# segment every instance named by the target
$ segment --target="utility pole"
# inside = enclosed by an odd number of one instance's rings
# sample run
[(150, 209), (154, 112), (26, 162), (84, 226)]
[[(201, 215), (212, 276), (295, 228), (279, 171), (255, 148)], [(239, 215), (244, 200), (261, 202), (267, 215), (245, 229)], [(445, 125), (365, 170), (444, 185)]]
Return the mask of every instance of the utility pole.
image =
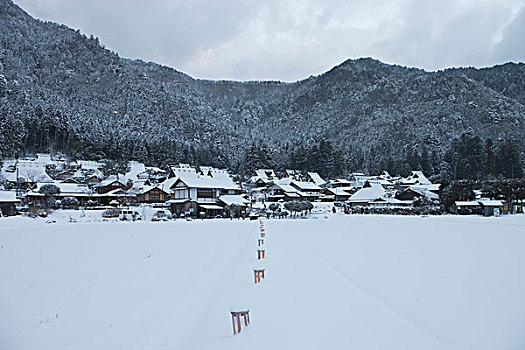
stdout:
[(19, 170), (17, 166), (16, 171), (16, 191), (15, 195), (17, 199), (19, 195)]

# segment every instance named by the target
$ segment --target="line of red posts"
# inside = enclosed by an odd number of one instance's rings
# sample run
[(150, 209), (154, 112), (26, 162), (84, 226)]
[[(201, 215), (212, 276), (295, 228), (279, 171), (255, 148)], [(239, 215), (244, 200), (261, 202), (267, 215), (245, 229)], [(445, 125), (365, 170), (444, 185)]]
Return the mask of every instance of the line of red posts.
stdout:
[[(241, 332), (244, 328), (250, 324), (250, 310), (245, 307), (232, 307), (230, 311), (232, 319), (233, 329), (233, 334), (235, 335)], [(262, 219), (259, 220), (260, 230), (260, 235), (257, 240), (257, 260), (261, 260), (266, 258), (266, 251), (264, 243), (265, 239), (265, 228)], [(265, 277), (265, 268), (259, 265), (253, 269), (254, 275), (254, 280), (255, 284), (260, 283)]]

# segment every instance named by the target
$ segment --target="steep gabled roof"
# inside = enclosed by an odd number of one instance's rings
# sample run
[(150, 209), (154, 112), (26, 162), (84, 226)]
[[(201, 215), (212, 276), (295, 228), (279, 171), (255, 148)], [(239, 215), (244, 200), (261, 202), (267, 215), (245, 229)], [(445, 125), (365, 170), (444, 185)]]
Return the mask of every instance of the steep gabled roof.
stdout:
[(50, 182), (54, 180), (46, 173), (46, 166), (49, 165), (48, 158), (38, 158), (34, 160), (18, 160), (12, 159), (3, 161), (3, 165), (1, 170), (1, 174), (8, 182), (17, 182), (17, 169), (18, 171), (18, 178), (20, 182)]
[(176, 184), (181, 181), (187, 186), (191, 188), (202, 188), (223, 189), (240, 190), (239, 186), (234, 182), (232, 178), (226, 170), (212, 169), (208, 169), (207, 174), (205, 175), (201, 175), (193, 168), (177, 168), (176, 173), (177, 179), (171, 184), (170, 189), (173, 189)]
[(364, 187), (359, 190), (354, 194), (350, 197), (349, 202), (372, 201), (385, 196), (386, 192), (382, 185), (374, 183), (369, 183), (367, 182)]
[(299, 190), (304, 191), (320, 191), (321, 189), (319, 186), (314, 183), (310, 182), (300, 181), (295, 181), (295, 180), (291, 182), (290, 185), (297, 187)]
[(318, 186), (321, 186), (326, 184), (326, 181), (316, 172), (308, 172), (307, 174), (310, 179)]
[(277, 177), (273, 169), (257, 169), (255, 172), (257, 177), (263, 180), (267, 180), (265, 181), (277, 179)]

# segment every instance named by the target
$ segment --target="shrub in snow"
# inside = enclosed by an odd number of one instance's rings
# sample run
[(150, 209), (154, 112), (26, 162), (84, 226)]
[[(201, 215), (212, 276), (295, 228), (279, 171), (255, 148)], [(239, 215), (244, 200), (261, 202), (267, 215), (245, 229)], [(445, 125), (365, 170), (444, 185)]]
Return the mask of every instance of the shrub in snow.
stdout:
[(45, 195), (46, 196), (54, 196), (60, 193), (60, 189), (58, 186), (51, 184), (45, 184), (40, 187), (39, 192)]
[(55, 185), (51, 184), (45, 184), (40, 187), (39, 192), (40, 193), (44, 194), (45, 198), (46, 206), (49, 207), (56, 207), (56, 200), (55, 196), (59, 194), (60, 192), (60, 188)]
[(290, 211), (293, 212), (304, 212), (309, 211), (313, 208), (313, 204), (309, 202), (291, 201), (284, 203), (285, 208)]
[(230, 204), (232, 205), (228, 205), (224, 208), (226, 212), (230, 214), (230, 217), (240, 217), (241, 210), (242, 208), (240, 205), (236, 204)]
[(62, 199), (61, 204), (63, 209), (78, 209), (80, 203), (79, 202), (76, 198), (72, 197), (66, 197)]

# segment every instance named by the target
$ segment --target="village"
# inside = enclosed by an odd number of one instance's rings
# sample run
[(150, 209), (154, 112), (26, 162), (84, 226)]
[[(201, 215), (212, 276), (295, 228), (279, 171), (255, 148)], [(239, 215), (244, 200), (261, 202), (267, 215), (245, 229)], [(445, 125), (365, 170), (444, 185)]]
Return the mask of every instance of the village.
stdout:
[[(163, 220), (174, 218), (229, 218), (302, 216), (322, 204), (334, 213), (341, 212), (348, 214), (387, 214), (418, 215), (441, 214), (443, 210), (440, 199), (440, 184), (432, 183), (420, 170), (415, 170), (407, 177), (392, 176), (385, 171), (381, 175), (349, 174), (346, 178), (324, 179), (316, 172), (303, 172), (288, 169), (280, 173), (272, 169), (257, 169), (247, 181), (234, 181), (240, 177), (225, 170), (211, 167), (180, 164), (164, 169), (153, 167), (134, 161), (129, 161), (123, 172), (110, 175), (105, 172), (108, 164), (104, 161), (82, 160), (70, 161), (62, 155), (37, 154), (36, 156), (20, 159), (8, 159), (3, 161), (0, 176), (0, 205), (3, 217), (18, 214), (45, 217), (52, 209), (104, 209), (104, 217), (119, 217), (123, 220), (141, 220), (140, 213), (132, 208), (147, 205), (158, 210), (154, 219)], [(455, 200), (452, 213), (491, 216), (522, 212), (523, 200), (509, 201), (492, 197), (478, 189), (473, 200)]]

